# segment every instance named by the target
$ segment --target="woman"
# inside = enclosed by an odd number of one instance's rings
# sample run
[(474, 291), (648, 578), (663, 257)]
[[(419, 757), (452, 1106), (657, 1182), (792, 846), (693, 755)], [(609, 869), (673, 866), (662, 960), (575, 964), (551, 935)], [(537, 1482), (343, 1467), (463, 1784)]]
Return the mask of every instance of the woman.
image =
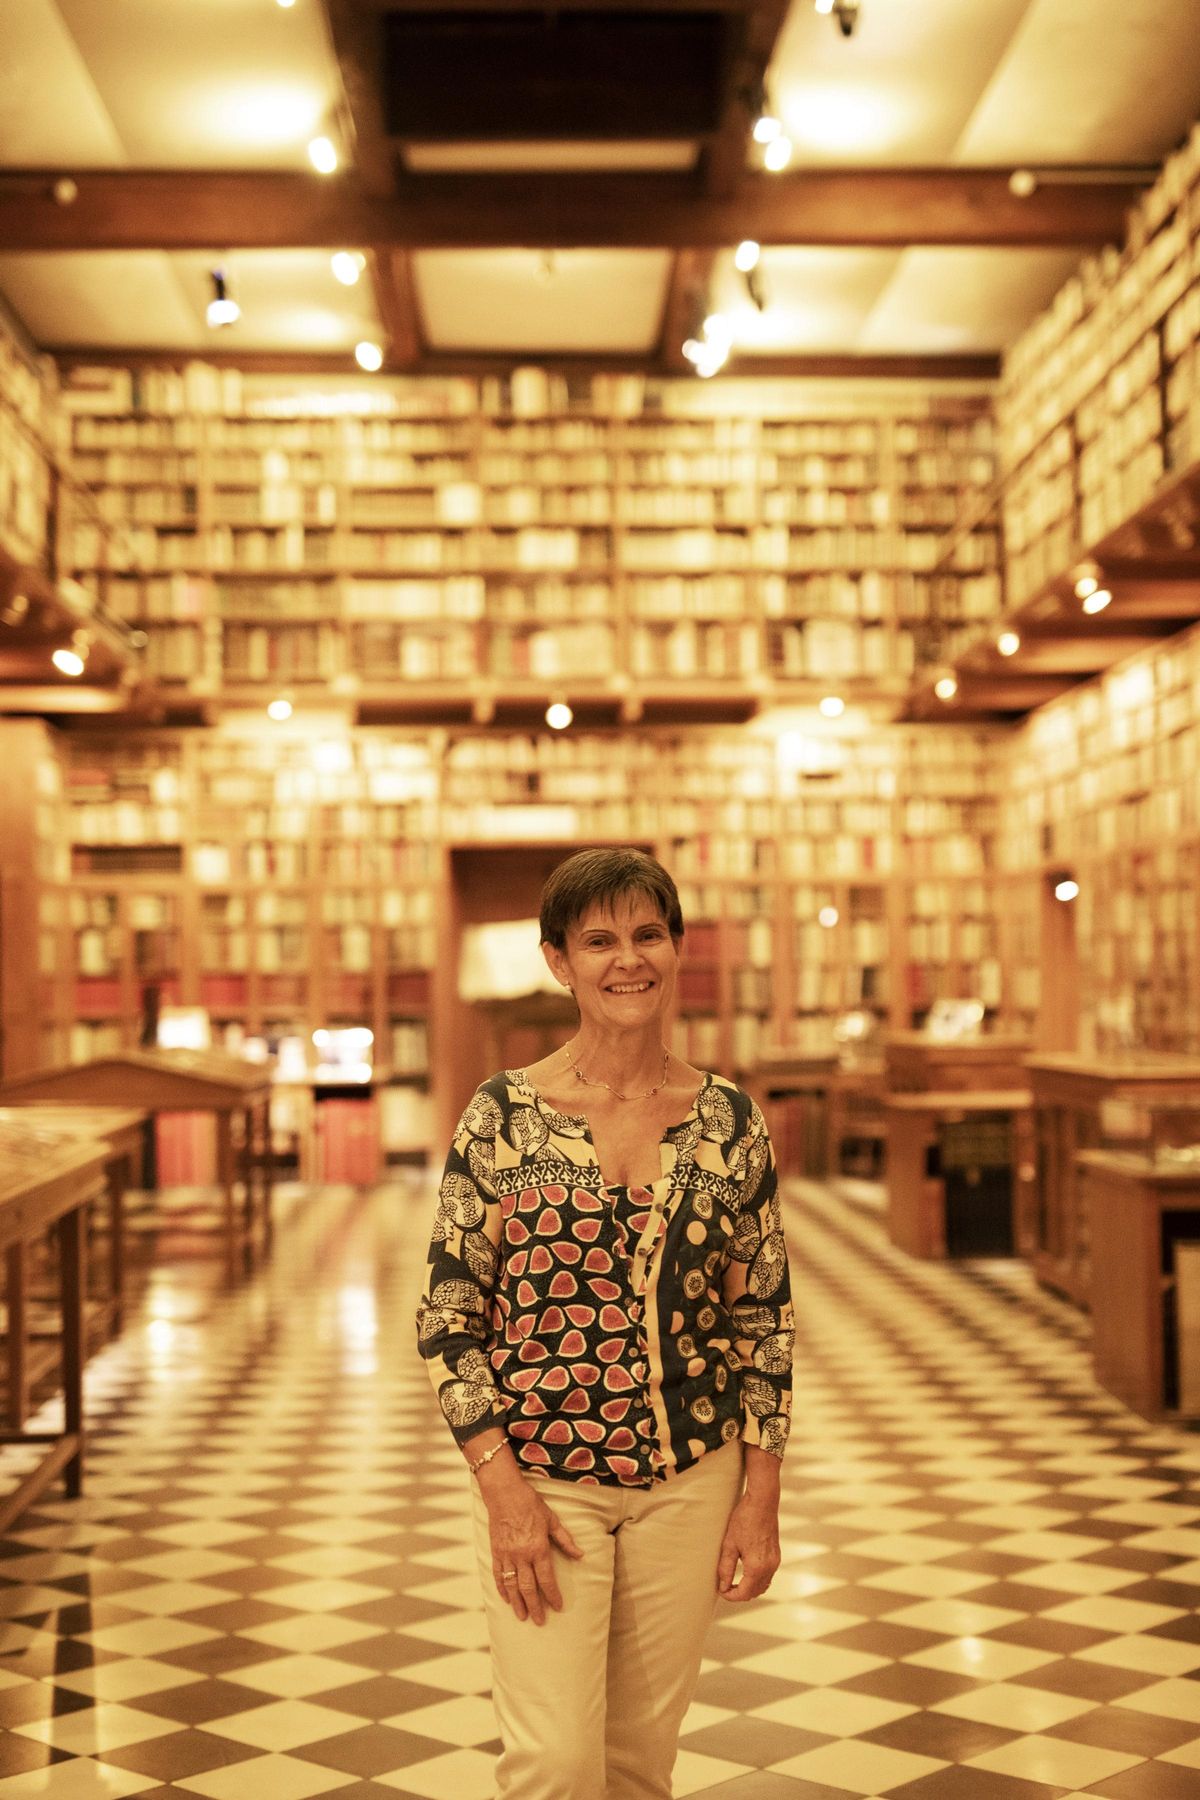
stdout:
[(679, 1728), (692, 1694), (716, 1594), (741, 1603), (764, 1592), (778, 1564), (779, 1469), (789, 1420), (792, 1317), (773, 1154), (759, 1108), (737, 1086), (674, 1057), (662, 1042), (675, 991), (684, 921), (673, 880), (655, 859), (632, 849), (595, 849), (572, 856), (552, 873), (542, 896), (542, 949), (553, 975), (575, 995), (580, 1025), (568, 1045), (528, 1069), (497, 1074), (479, 1088), (459, 1124), (441, 1188), (418, 1336), (442, 1407), (474, 1477), (476, 1540), (491, 1638), (494, 1697), (503, 1745), (497, 1773), (500, 1800), (669, 1800)]

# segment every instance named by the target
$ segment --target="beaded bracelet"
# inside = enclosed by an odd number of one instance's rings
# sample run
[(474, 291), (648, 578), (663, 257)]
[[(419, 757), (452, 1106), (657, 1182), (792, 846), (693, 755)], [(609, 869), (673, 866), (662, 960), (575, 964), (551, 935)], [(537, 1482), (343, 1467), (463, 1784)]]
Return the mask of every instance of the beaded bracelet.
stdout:
[(473, 1461), (469, 1460), (467, 1465), (471, 1474), (475, 1475), (501, 1451), (508, 1446), (508, 1438), (503, 1438), (479, 1458)]

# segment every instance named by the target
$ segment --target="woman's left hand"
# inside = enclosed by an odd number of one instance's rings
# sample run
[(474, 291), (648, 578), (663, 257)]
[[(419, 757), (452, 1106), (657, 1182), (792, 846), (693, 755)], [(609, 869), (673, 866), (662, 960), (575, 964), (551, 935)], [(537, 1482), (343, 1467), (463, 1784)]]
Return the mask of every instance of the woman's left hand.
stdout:
[[(728, 1520), (718, 1562), (717, 1575), (718, 1592), (722, 1598), (735, 1602), (750, 1601), (765, 1592), (780, 1563), (777, 1504), (773, 1498), (761, 1499), (746, 1491), (735, 1505)], [(734, 1581), (739, 1561), (741, 1565), (741, 1579)]]

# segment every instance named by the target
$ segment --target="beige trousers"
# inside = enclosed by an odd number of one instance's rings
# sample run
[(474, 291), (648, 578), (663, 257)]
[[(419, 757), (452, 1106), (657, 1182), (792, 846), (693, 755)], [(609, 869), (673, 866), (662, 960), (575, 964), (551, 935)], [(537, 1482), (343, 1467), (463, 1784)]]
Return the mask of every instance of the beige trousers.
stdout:
[(684, 1473), (649, 1489), (601, 1487), (554, 1479), (539, 1479), (538, 1489), (585, 1553), (578, 1561), (552, 1551), (564, 1604), (561, 1612), (548, 1612), (544, 1626), (518, 1620), (495, 1590), (486, 1509), (477, 1491), (473, 1498), (476, 1549), (491, 1643), (494, 1701), (503, 1747), (497, 1766), (497, 1800), (669, 1800), (678, 1736), (699, 1672), (703, 1641), (715, 1606), (717, 1561), (726, 1521), (742, 1487), (742, 1447), (738, 1441), (709, 1453)]

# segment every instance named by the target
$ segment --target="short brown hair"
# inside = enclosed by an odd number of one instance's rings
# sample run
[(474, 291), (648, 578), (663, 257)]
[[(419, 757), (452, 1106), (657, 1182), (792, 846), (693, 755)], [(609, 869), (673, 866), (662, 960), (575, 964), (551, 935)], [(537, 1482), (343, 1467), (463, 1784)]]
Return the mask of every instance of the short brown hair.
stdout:
[(611, 911), (619, 898), (638, 892), (655, 902), (673, 939), (683, 938), (684, 924), (678, 892), (670, 874), (652, 855), (633, 847), (608, 847), (583, 850), (570, 856), (553, 870), (543, 889), (540, 912), (541, 941), (565, 952), (567, 932), (595, 905)]

